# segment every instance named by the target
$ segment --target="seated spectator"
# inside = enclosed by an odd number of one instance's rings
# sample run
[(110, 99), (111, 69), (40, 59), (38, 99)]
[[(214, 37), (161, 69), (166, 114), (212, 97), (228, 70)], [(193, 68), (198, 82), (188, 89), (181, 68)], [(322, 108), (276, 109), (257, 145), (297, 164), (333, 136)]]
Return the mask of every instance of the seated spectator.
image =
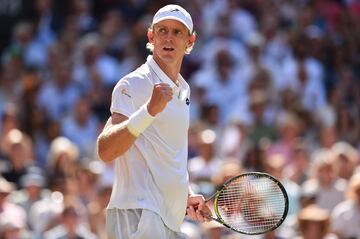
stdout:
[(200, 183), (201, 181), (205, 181), (210, 182), (213, 175), (217, 173), (220, 168), (222, 164), (221, 160), (215, 156), (214, 145), (216, 139), (216, 135), (214, 131), (207, 129), (201, 132), (199, 137), (198, 148), (199, 155), (190, 159), (188, 164), (190, 180), (196, 183)]
[(276, 127), (272, 123), (268, 121), (266, 116), (267, 107), (269, 103), (269, 99), (265, 91), (261, 89), (256, 89), (251, 92), (250, 97), (249, 108), (251, 112), (252, 116), (252, 124), (249, 130), (248, 135), (249, 139), (257, 145), (263, 139), (271, 140), (271, 141), (276, 139), (277, 135)]
[(322, 147), (327, 149), (331, 149), (338, 139), (338, 135), (337, 130), (335, 127), (331, 126), (324, 126), (320, 128), (318, 133), (319, 139), (319, 145), (316, 147)]
[(9, 61), (15, 51), (21, 57), (21, 61), (23, 62), (25, 66), (30, 67), (36, 67), (40, 68), (46, 66), (47, 56), (47, 47), (42, 44), (41, 42), (36, 39), (33, 33), (34, 31), (34, 27), (33, 22), (29, 21), (22, 21), (17, 23), (13, 30), (13, 39), (11, 43), (5, 50), (3, 58), (5, 62)]
[(95, 200), (93, 202), (88, 205), (89, 223), (90, 228), (92, 232), (93, 233), (97, 235), (99, 239), (107, 239), (106, 226), (106, 217), (105, 210), (107, 206), (111, 194), (112, 188), (112, 186), (100, 186), (97, 191), (96, 189), (97, 196)]
[(46, 197), (42, 199), (35, 202), (31, 207), (28, 214), (30, 225), (29, 225), (32, 231), (33, 238), (42, 238), (44, 232), (55, 226), (59, 224), (59, 218), (61, 213), (63, 209), (63, 199), (64, 197), (62, 193), (58, 191), (54, 191), (55, 187), (50, 185), (50, 191), (52, 191), (50, 197)]
[(17, 188), (21, 188), (21, 178), (26, 172), (27, 167), (33, 164), (32, 147), (32, 143), (31, 139), (25, 134), (21, 131), (17, 129), (11, 129), (5, 137), (4, 143), (6, 148), (5, 152), (8, 159), (6, 171), (2, 174), (4, 178), (11, 182), (15, 183)]
[(337, 239), (338, 237), (330, 232), (329, 234), (330, 215), (328, 211), (324, 209), (319, 208), (314, 205), (306, 207), (299, 212), (298, 217), (299, 236), (295, 239)]
[[(10, 200), (20, 206), (24, 209), (27, 215), (29, 215), (31, 207), (38, 201), (42, 200), (42, 199), (50, 197), (50, 191), (46, 187), (46, 182), (45, 177), (41, 174), (43, 173), (38, 171), (38, 168), (29, 168), (26, 174), (21, 177), (21, 183), (22, 189), (14, 192), (10, 196)], [(31, 218), (28, 218), (27, 224), (31, 230)]]
[(359, 225), (360, 219), (360, 209), (359, 211), (360, 203), (360, 174), (356, 173), (350, 178), (347, 194), (346, 200), (338, 204), (334, 209), (331, 216), (332, 218), (331, 230), (337, 235), (341, 238), (360, 238), (360, 229)]
[(101, 91), (103, 87), (115, 85), (118, 79), (120, 71), (119, 70), (119, 64), (117, 60), (111, 56), (103, 52), (102, 44), (101, 39), (99, 34), (95, 33), (90, 33), (83, 36), (80, 41), (78, 52), (79, 57), (75, 61), (75, 66), (72, 73), (75, 81), (85, 92), (97, 92)]
[(282, 89), (290, 88), (298, 93), (298, 97), (301, 101), (302, 106), (310, 112), (315, 112), (323, 107), (326, 101), (325, 96), (325, 89), (322, 82), (324, 79), (324, 65), (315, 58), (310, 56), (309, 49), (309, 39), (302, 31), (294, 33), (292, 40), (291, 38), (292, 43), (293, 53), (283, 64), (283, 75)]
[(299, 185), (301, 185), (308, 179), (309, 175), (310, 156), (309, 148), (305, 141), (301, 139), (297, 139), (292, 149), (291, 156), (292, 154), (292, 163), (288, 165), (285, 169), (285, 174), (293, 181)]
[(286, 165), (288, 165), (294, 162), (292, 151), (296, 144), (299, 136), (300, 130), (300, 122), (297, 116), (293, 114), (288, 113), (283, 115), (278, 119), (277, 126), (277, 130), (279, 134), (279, 138), (272, 143), (267, 150), (267, 154), (271, 155), (272, 154), (280, 154), (284, 157)]
[(14, 188), (13, 184), (12, 184), (5, 179), (0, 177), (0, 238), (8, 239), (19, 238), (15, 236), (19, 236), (22, 230), (26, 230), (26, 222), (27, 216), (25, 211), (21, 207), (14, 204), (8, 200), (8, 197), (11, 192), (13, 192)]
[(346, 142), (337, 142), (331, 148), (334, 153), (335, 158), (334, 159), (334, 164), (337, 169), (338, 175), (339, 177), (344, 179), (348, 181), (350, 179), (353, 174), (356, 167), (359, 166), (360, 160), (359, 155), (355, 148), (348, 143)]
[(314, 153), (313, 163), (311, 167), (311, 172), (310, 179), (306, 181), (303, 185), (305, 190), (313, 190), (317, 192), (316, 205), (321, 208), (326, 209), (330, 211), (339, 203), (344, 199), (346, 187), (346, 180), (342, 179), (337, 176), (337, 170), (333, 164), (333, 159), (334, 155), (331, 151), (324, 149), (318, 151)]
[(76, 180), (75, 184), (77, 184), (78, 190), (77, 194), (82, 203), (86, 206), (92, 202), (96, 199), (97, 189), (97, 185), (99, 177), (98, 177), (100, 172), (98, 168), (94, 168), (99, 166), (99, 164), (95, 161), (91, 161), (93, 162), (86, 162), (81, 165), (78, 166), (76, 172)]
[(65, 205), (65, 206), (61, 215), (59, 224), (53, 228), (44, 233), (44, 239), (51, 239), (74, 238), (94, 239), (97, 237), (90, 232), (88, 228), (80, 221), (79, 214), (77, 211), (76, 206), (72, 205)]
[(92, 113), (91, 108), (91, 103), (88, 97), (85, 96), (78, 99), (75, 104), (71, 114), (67, 117), (61, 122), (61, 127), (62, 135), (66, 137), (70, 140), (77, 145), (80, 155), (80, 159), (87, 157), (92, 158), (95, 153), (94, 147), (95, 149), (97, 135), (99, 134), (99, 129), (98, 131), (99, 123), (97, 117)]
[(0, 238), (5, 239), (30, 239), (32, 238), (30, 234), (25, 228), (25, 224), (23, 224), (14, 220), (11, 220), (6, 218), (2, 218), (0, 221)]
[(9, 131), (10, 131), (19, 127), (19, 114), (18, 109), (15, 104), (9, 103), (4, 106), (4, 109), (0, 109), (3, 112), (0, 112), (1, 116), (0, 131), (0, 153), (1, 157), (4, 157), (4, 152), (6, 149), (5, 142), (5, 138)]
[(78, 159), (79, 154), (77, 146), (72, 142), (68, 139), (64, 137), (56, 137), (52, 142), (50, 146), (48, 157), (49, 175), (51, 176), (50, 181), (52, 181), (59, 177), (62, 178), (70, 177), (75, 175), (75, 164)]
[(234, 59), (228, 50), (219, 50), (215, 56), (214, 67), (207, 69), (202, 69), (196, 73), (193, 80), (196, 88), (203, 87), (205, 90), (205, 96), (208, 102), (215, 102), (219, 106), (220, 116), (220, 122), (223, 123), (227, 121), (230, 114), (234, 107), (233, 104), (238, 101), (238, 98), (246, 94), (246, 88), (247, 84), (242, 82), (240, 84), (238, 78), (234, 71), (236, 69)]
[(56, 120), (57, 121), (61, 120), (70, 113), (81, 92), (78, 86), (74, 81), (71, 75), (72, 70), (73, 66), (71, 62), (65, 61), (58, 62), (51, 74), (41, 87), (38, 92), (36, 101), (41, 110), (43, 110), (48, 117), (52, 120)]
[(249, 143), (248, 147), (245, 153), (244, 158), (241, 164), (247, 171), (264, 171), (265, 167), (265, 161), (266, 155), (265, 157), (264, 147), (261, 145), (257, 145), (253, 143)]

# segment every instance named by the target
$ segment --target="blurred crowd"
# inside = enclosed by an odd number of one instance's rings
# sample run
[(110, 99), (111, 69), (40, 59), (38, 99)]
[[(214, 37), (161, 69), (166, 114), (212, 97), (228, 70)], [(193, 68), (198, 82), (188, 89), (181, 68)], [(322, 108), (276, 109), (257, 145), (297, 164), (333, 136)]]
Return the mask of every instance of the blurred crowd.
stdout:
[[(13, 1), (0, 0), (0, 18), (14, 21), (1, 21), (0, 76), (0, 239), (106, 238), (104, 211), (112, 189), (113, 167), (100, 161), (96, 153), (96, 138), (110, 114), (109, 110), (112, 88), (120, 78), (143, 63), (149, 53), (146, 49), (146, 33), (154, 13), (164, 4), (177, 3), (191, 12), (197, 34), (197, 41), (191, 54), (185, 58), (181, 73), (191, 86), (191, 123), (189, 133), (189, 175), (193, 190), (210, 197), (224, 181), (232, 176), (249, 171), (267, 172), (279, 179), (284, 185), (288, 193), (290, 204), (288, 217), (278, 229), (265, 235), (253, 236), (249, 238), (273, 239), (278, 238), (328, 239), (332, 238), (355, 239), (360, 237), (360, 76), (360, 0), (195, 0), (161, 1), (139, 0), (56, 0)], [(181, 229), (192, 239), (248, 238), (232, 232), (215, 222), (200, 224), (186, 220)]]

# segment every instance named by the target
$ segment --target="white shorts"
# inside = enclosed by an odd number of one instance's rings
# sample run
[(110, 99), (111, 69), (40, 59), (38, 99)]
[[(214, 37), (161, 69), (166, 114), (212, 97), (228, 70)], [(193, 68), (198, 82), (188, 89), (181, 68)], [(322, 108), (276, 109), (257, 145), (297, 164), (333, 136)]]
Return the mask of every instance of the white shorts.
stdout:
[(174, 239), (185, 239), (188, 237), (184, 234), (179, 232), (175, 232), (169, 229), (163, 222), (159, 215), (151, 211), (144, 209), (108, 209), (106, 213), (106, 220), (108, 239)]

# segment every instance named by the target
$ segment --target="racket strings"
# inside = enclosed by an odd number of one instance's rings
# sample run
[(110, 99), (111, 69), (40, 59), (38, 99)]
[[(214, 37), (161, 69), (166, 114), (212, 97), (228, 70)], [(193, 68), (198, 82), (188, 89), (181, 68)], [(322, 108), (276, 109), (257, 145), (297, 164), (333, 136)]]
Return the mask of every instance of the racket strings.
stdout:
[(257, 178), (251, 175), (244, 177), (240, 177), (230, 182), (221, 192), (217, 199), (218, 211), (223, 221), (231, 227), (239, 231), (250, 233), (261, 233), (269, 230), (277, 225), (282, 218), (285, 206), (285, 199), (282, 191), (274, 181), (268, 178), (262, 177)]

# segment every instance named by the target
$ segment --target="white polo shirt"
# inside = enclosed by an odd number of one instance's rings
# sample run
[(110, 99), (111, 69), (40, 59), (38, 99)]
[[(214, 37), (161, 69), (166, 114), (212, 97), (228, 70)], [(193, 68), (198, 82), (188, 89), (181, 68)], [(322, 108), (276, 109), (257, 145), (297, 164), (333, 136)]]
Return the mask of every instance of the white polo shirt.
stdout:
[(158, 114), (153, 122), (136, 140), (133, 146), (124, 154), (115, 160), (115, 178), (113, 189), (108, 208), (131, 209), (139, 208), (151, 210), (159, 214), (167, 226), (174, 231), (179, 231), (185, 215), (188, 192), (188, 176), (187, 167), (190, 89), (186, 81), (179, 75), (179, 88), (174, 84), (160, 68), (150, 55), (146, 63), (120, 80), (115, 87), (112, 94), (111, 112), (119, 113), (128, 117), (146, 103), (151, 96), (154, 84), (160, 82), (168, 83), (174, 90), (174, 96), (162, 112)]

